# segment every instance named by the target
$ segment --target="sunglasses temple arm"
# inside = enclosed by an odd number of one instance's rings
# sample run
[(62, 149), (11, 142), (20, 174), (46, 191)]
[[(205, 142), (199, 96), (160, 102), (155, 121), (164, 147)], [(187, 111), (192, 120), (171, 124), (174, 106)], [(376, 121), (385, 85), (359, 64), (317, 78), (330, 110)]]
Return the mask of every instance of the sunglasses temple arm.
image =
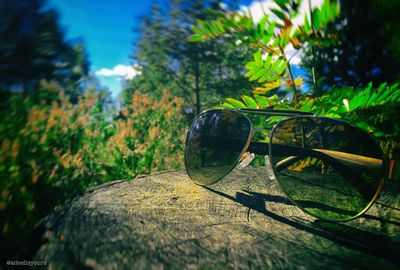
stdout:
[[(343, 152), (323, 149), (307, 149), (273, 144), (274, 152), (282, 151), (283, 155), (290, 157), (281, 161), (277, 165), (277, 167), (287, 167), (294, 163), (306, 155), (317, 152), (324, 154), (341, 161), (354, 164), (359, 164), (362, 166), (373, 167), (377, 167), (382, 166), (382, 160)], [(269, 155), (269, 143), (261, 142), (251, 142), (247, 150), (252, 153), (260, 155)], [(390, 160), (389, 163), (389, 179), (392, 177), (394, 173), (398, 174), (398, 166), (395, 160)], [(395, 163), (397, 166), (396, 168)]]
[[(332, 151), (324, 149), (310, 149), (305, 152), (316, 152), (322, 154), (321, 156), (325, 155), (335, 159), (335, 160), (354, 165), (359, 164), (365, 169), (366, 167), (375, 168), (382, 166), (382, 160), (378, 159), (360, 156), (337, 151)], [(287, 153), (288, 158), (282, 160), (276, 164), (275, 169), (278, 172), (289, 167), (290, 166), (303, 158), (305, 153), (301, 153), (305, 149), (277, 145), (273, 143), (272, 147), (280, 148), (286, 152), (287, 152), (286, 148), (290, 148), (288, 151), (292, 153)], [(269, 177), (271, 180), (275, 179), (274, 171), (270, 160), (269, 151), (269, 143), (263, 142), (251, 142), (247, 150), (252, 153), (265, 156), (265, 164), (267, 168)], [(388, 180), (395, 181), (400, 185), (400, 165), (399, 160), (386, 160), (386, 164), (385, 176)]]

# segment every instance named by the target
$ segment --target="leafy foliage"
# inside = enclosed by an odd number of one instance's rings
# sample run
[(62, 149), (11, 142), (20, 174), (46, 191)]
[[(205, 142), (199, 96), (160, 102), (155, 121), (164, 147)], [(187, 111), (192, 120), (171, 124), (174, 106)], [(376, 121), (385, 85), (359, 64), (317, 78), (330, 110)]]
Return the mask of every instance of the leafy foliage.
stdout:
[[(326, 96), (321, 97), (322, 106), (316, 103), (309, 107), (318, 114), (322, 114), (330, 117), (341, 118), (348, 120), (372, 134), (377, 138), (383, 140), (393, 140), (400, 141), (399, 124), (398, 117), (396, 112), (400, 106), (400, 89), (398, 84), (389, 86), (385, 83), (376, 88), (372, 88), (372, 82), (366, 88), (359, 90), (349, 88), (333, 89), (328, 92)], [(306, 106), (304, 109), (308, 109)]]
[(275, 81), (282, 76), (287, 66), (287, 62), (283, 61), (279, 58), (274, 60), (271, 55), (268, 55), (264, 61), (262, 58), (261, 52), (257, 51), (253, 56), (255, 60), (248, 62), (245, 66), (248, 71), (245, 75), (245, 77), (248, 77), (250, 81), (256, 80), (260, 83), (265, 82), (267, 79), (271, 81)]
[(241, 96), (242, 101), (232, 98), (226, 98), (222, 105), (223, 107), (230, 108), (245, 108), (260, 109), (271, 108), (279, 104), (279, 99), (277, 95), (274, 95), (270, 97), (267, 97), (258, 95), (254, 95), (254, 98), (249, 96), (243, 95), (245, 96)]
[(171, 96), (166, 91), (160, 100), (154, 100), (147, 94), (135, 93), (129, 106), (122, 108), (118, 116), (114, 115), (113, 111), (105, 111), (104, 107), (107, 102), (103, 93), (87, 93), (79, 98), (76, 104), (72, 103), (70, 98), (64, 95), (58, 83), (42, 82), (41, 91), (48, 91), (57, 95), (50, 104), (46, 102), (35, 103), (19, 94), (12, 94), (7, 103), (1, 103), (1, 115), (9, 115), (1, 118), (0, 125), (0, 191), (0, 220), (3, 242), (16, 244), (8, 247), (9, 251), (23, 247), (38, 220), (46, 215), (58, 204), (85, 191), (89, 187), (117, 179), (131, 179), (138, 175), (182, 166), (184, 132), (186, 121), (182, 113), (183, 99)]
[[(259, 22), (255, 22), (252, 18), (237, 12), (230, 13), (216, 12), (218, 16), (216, 19), (207, 21), (198, 20), (197, 25), (192, 28), (194, 32), (190, 39), (192, 41), (208, 41), (217, 38), (229, 36), (234, 41), (257, 50), (253, 55), (253, 61), (248, 62), (245, 66), (247, 70), (246, 76), (251, 81), (257, 80), (259, 84), (266, 82), (262, 87), (258, 86), (253, 89), (255, 93), (264, 94), (270, 90), (283, 86), (292, 88), (294, 97), (293, 101), (297, 101), (297, 91), (302, 82), (301, 78), (295, 81), (290, 66), (290, 59), (286, 56), (285, 48), (291, 43), (294, 48), (298, 49), (306, 42), (312, 43), (320, 42), (319, 37), (323, 36), (323, 29), (328, 23), (333, 21), (339, 15), (339, 9), (337, 4), (328, 0), (325, 0), (320, 8), (314, 8), (311, 12), (311, 18), (306, 14), (304, 18), (304, 24), (299, 26), (295, 26), (292, 20), (298, 16), (298, 8), (302, 1), (275, 0), (277, 7), (269, 10), (278, 18), (278, 22), (274, 21), (270, 15), (266, 14)], [(288, 76), (290, 79), (283, 79)]]
[[(400, 87), (398, 84), (388, 85), (385, 83), (376, 88), (370, 83), (365, 89), (354, 89), (350, 87), (338, 88), (333, 88), (324, 95), (320, 97), (315, 97), (307, 96), (303, 98), (296, 104), (292, 104), (286, 99), (280, 99), (275, 95), (268, 98), (261, 96), (255, 95), (254, 98), (247, 96), (242, 96), (242, 101), (231, 98), (227, 98), (221, 106), (231, 108), (267, 108), (297, 110), (301, 111), (312, 112), (317, 115), (342, 119), (347, 120), (368, 132), (381, 141), (385, 145), (392, 142), (400, 142), (400, 121), (398, 111), (400, 108)], [(267, 122), (270, 128), (279, 118), (275, 117), (271, 117)], [(391, 151), (388, 147), (385, 147), (387, 154)]]
[[(140, 39), (135, 48), (134, 57), (142, 72), (130, 82), (125, 92), (125, 103), (118, 112), (111, 108), (108, 94), (100, 90), (96, 82), (87, 81), (84, 96), (81, 82), (87, 76), (88, 62), (83, 45), (71, 45), (64, 39), (62, 30), (57, 23), (57, 12), (44, 8), (42, 0), (0, 1), (0, 25), (0, 61), (7, 64), (0, 66), (0, 93), (3, 98), (0, 102), (0, 192), (0, 205), (1, 243), (15, 244), (7, 250), (17, 249), (23, 246), (37, 221), (48, 213), (56, 205), (83, 192), (89, 187), (114, 179), (130, 179), (138, 175), (182, 166), (184, 132), (187, 125), (186, 116), (182, 113), (187, 105), (196, 107), (198, 113), (202, 107), (217, 104), (223, 97), (239, 95), (252, 87), (253, 95), (243, 94), (240, 99), (226, 98), (222, 106), (234, 108), (269, 108), (311, 111), (320, 115), (346, 119), (365, 129), (386, 144), (386, 149), (393, 148), (392, 142), (400, 142), (399, 124), (400, 90), (398, 84), (375, 87), (370, 84), (366, 89), (334, 88), (321, 97), (299, 96), (295, 103), (274, 94), (278, 88), (291, 88), (296, 96), (304, 80), (293, 76), (285, 48), (292, 46), (298, 50), (306, 43), (317, 45), (328, 45), (334, 33), (325, 31), (325, 26), (335, 20), (339, 12), (337, 2), (325, 0), (322, 6), (311, 11), (311, 16), (305, 15), (303, 25), (295, 26), (293, 22), (298, 15), (299, 0), (274, 0), (276, 6), (258, 22), (244, 14), (221, 9), (217, 1), (195, 0), (174, 0), (166, 11), (153, 4), (151, 16), (145, 16), (140, 31)], [(278, 119), (271, 117), (267, 122), (261, 117), (255, 123), (271, 125)], [(21, 86), (25, 93), (19, 94), (9, 90), (16, 85)], [(262, 140), (267, 140), (267, 134), (261, 133)]]

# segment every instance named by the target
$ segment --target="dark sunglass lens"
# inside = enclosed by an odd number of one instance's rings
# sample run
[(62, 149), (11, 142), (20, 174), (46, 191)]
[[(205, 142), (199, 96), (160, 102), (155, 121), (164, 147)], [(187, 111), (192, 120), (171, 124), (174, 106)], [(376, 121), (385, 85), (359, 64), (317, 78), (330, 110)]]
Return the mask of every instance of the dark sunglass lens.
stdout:
[(212, 110), (201, 114), (194, 121), (188, 134), (186, 139), (185, 158), (185, 165), (188, 173), (192, 180), (201, 185), (209, 185), (221, 179), (232, 170), (241, 156), (247, 143), (251, 132), (251, 124), (249, 120), (239, 113), (233, 111), (223, 110)]
[(271, 138), (271, 158), (272, 164), (275, 169), (277, 179), (285, 192), (294, 203), (305, 211), (317, 217), (334, 221), (341, 221), (353, 218), (366, 210), (373, 201), (383, 181), (383, 162), (381, 149), (370, 136), (361, 130), (344, 122), (327, 118), (305, 117), (297, 117), (280, 122), (275, 128)]

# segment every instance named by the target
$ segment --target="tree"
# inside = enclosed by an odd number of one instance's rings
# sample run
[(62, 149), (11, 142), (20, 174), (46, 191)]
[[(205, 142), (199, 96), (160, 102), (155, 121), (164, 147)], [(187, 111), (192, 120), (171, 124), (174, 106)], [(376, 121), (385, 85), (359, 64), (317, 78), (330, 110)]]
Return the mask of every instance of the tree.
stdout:
[(242, 75), (242, 62), (250, 56), (249, 51), (231, 44), (220, 41), (211, 42), (206, 44), (188, 42), (189, 37), (192, 33), (191, 26), (195, 24), (198, 19), (210, 19), (214, 17), (212, 10), (221, 10), (220, 1), (209, 1), (199, 0), (195, 1), (181, 0), (173, 0), (167, 8), (167, 15), (163, 15), (159, 6), (153, 4), (150, 15), (143, 18), (141, 28), (139, 29), (140, 37), (134, 50), (133, 59), (141, 68), (141, 75), (134, 78), (126, 91), (129, 97), (133, 91), (148, 92), (160, 97), (165, 88), (175, 95), (185, 98), (189, 105), (194, 106), (198, 113), (202, 107), (217, 104), (223, 95), (238, 93), (250, 88), (249, 83)]
[(82, 77), (88, 75), (88, 61), (82, 45), (73, 45), (65, 40), (63, 31), (58, 22), (58, 13), (53, 9), (46, 9), (44, 6), (44, 0), (22, 0), (18, 1), (8, 0), (0, 0), (0, 88), (7, 89), (21, 90), (27, 94), (35, 94), (38, 85), (41, 79), (50, 80), (55, 80), (67, 89), (71, 89), (72, 85), (77, 83)]
[[(194, 35), (191, 36), (190, 40), (195, 42), (206, 41), (210, 41), (224, 37), (230, 37), (230, 41), (239, 40), (245, 46), (254, 49), (253, 60), (246, 63), (245, 68), (249, 71), (244, 75), (251, 81), (257, 81), (259, 85), (253, 89), (254, 94), (261, 95), (283, 86), (287, 89), (290, 88), (293, 96), (292, 102), (297, 103), (299, 96), (299, 89), (304, 79), (294, 77), (290, 63), (290, 58), (284, 50), (291, 44), (297, 50), (301, 48), (306, 42), (312, 44), (323, 44), (330, 40), (325, 35), (323, 30), (327, 24), (335, 19), (339, 13), (339, 9), (338, 5), (327, 0), (323, 2), (320, 8), (310, 8), (310, 15), (304, 15), (304, 24), (300, 25), (293, 24), (293, 20), (300, 15), (298, 9), (303, 0), (275, 0), (276, 7), (268, 10), (279, 19), (275, 19), (264, 11), (264, 15), (259, 21), (255, 21), (251, 15), (243, 14), (239, 12), (233, 13), (228, 13), (220, 12), (215, 20), (202, 21), (198, 21), (197, 25), (193, 27)], [(256, 102), (252, 99), (251, 106), (256, 106)], [(246, 105), (236, 100), (236, 104)], [(263, 102), (265, 107), (268, 104)], [(250, 100), (251, 96), (246, 98)]]
[[(400, 17), (397, 15), (400, 8), (400, 1), (382, 0), (366, 0), (361, 3), (358, 1), (348, 1), (344, 0), (340, 1), (341, 15), (339, 19), (330, 25), (327, 30), (332, 35), (336, 36), (339, 42), (329, 47), (310, 46), (307, 48), (303, 62), (307, 68), (314, 67), (318, 77), (322, 79), (326, 85), (334, 85), (338, 86), (349, 85), (353, 86), (364, 85), (371, 81), (375, 85), (385, 82), (397, 82), (400, 78)], [(314, 60), (312, 50), (314, 50)]]

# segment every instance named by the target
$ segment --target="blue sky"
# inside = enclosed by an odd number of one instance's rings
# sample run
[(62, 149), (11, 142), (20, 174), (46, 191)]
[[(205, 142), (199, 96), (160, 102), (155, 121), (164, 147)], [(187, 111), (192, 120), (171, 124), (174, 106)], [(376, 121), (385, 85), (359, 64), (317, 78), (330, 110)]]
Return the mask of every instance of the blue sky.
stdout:
[[(101, 84), (108, 87), (115, 98), (121, 89), (121, 78), (134, 74), (134, 70), (132, 67), (133, 61), (129, 56), (133, 50), (133, 43), (137, 37), (134, 33), (132, 29), (138, 27), (140, 23), (139, 17), (148, 13), (152, 1), (143, 0), (48, 0), (49, 6), (57, 9), (60, 14), (60, 23), (64, 27), (67, 39), (82, 39), (85, 43), (91, 64), (91, 73), (98, 73)], [(250, 7), (255, 13), (259, 13), (260, 9), (257, 5), (260, 1), (243, 0), (239, 3)], [(160, 4), (170, 2), (167, 0), (157, 0)], [(267, 6), (272, 2), (264, 0)]]
[[(48, 4), (59, 11), (61, 24), (66, 30), (67, 39), (82, 38), (85, 43), (91, 64), (91, 72), (95, 72), (104, 68), (111, 69), (118, 65), (122, 65), (129, 66), (132, 61), (129, 56), (134, 48), (132, 44), (136, 37), (131, 29), (139, 24), (137, 17), (146, 13), (150, 7), (152, 1), (138, 0), (116, 0), (112, 1), (108, 0), (48, 0)], [(102, 84), (109, 87), (112, 91), (114, 96), (121, 90), (121, 82), (117, 80), (116, 76), (111, 77), (99, 76)]]
[[(132, 60), (129, 56), (133, 50), (133, 43), (136, 37), (132, 29), (139, 26), (139, 16), (144, 15), (149, 11), (152, 1), (142, 0), (48, 0), (48, 5), (57, 9), (60, 14), (60, 23), (64, 28), (66, 33), (67, 39), (82, 39), (85, 43), (91, 64), (91, 72), (110, 75), (118, 73), (120, 74), (129, 72), (128, 67), (132, 65)], [(111, 90), (114, 97), (121, 91), (121, 76), (97, 76), (100, 80), (101, 84), (108, 87)], [(241, 3), (245, 4), (249, 4), (252, 0), (242, 0)], [(167, 0), (157, 0), (158, 3), (165, 3), (170, 2)]]

